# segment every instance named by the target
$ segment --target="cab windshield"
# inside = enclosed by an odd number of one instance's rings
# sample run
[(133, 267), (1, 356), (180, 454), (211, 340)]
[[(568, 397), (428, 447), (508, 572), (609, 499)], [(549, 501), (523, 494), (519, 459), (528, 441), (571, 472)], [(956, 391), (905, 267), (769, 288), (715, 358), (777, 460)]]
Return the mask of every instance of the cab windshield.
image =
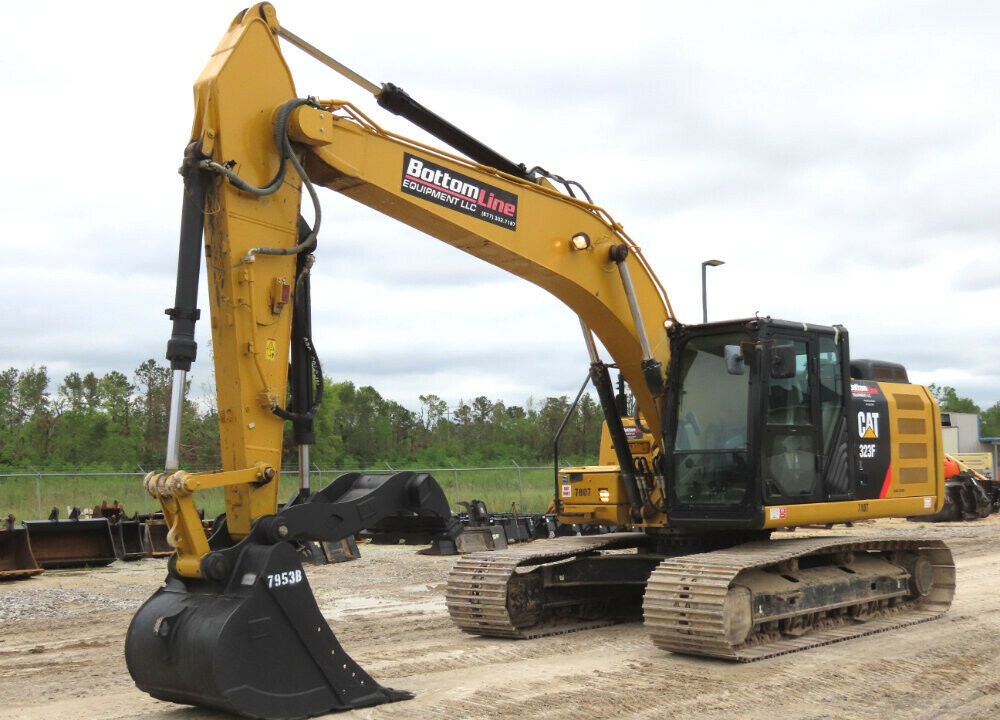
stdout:
[(730, 375), (725, 362), (725, 346), (737, 346), (751, 338), (741, 332), (721, 335), (691, 338), (673, 358), (679, 363), (679, 402), (672, 457), (672, 500), (679, 505), (739, 505), (747, 501), (752, 476), (748, 460), (748, 431), (749, 371)]

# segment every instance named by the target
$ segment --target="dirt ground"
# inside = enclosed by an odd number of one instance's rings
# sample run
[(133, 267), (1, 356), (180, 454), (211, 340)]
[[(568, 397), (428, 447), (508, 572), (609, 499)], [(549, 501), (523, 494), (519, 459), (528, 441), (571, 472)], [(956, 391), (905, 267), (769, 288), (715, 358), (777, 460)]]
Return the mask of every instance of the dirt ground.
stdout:
[[(752, 720), (778, 717), (847, 720), (897, 717), (942, 720), (1000, 717), (1000, 515), (967, 524), (922, 525), (903, 521), (875, 521), (833, 530), (831, 534), (918, 534), (945, 539), (955, 553), (959, 589), (950, 612), (941, 619), (894, 631), (743, 665), (677, 656), (654, 648), (639, 623), (528, 641), (489, 640), (463, 634), (452, 626), (445, 607), (444, 587), (453, 558), (416, 555), (414, 547), (362, 545), (359, 561), (306, 568), (318, 602), (346, 650), (383, 685), (414, 692), (416, 699), (337, 715), (341, 720), (469, 718), (555, 720), (594, 718), (716, 718)], [(0, 705), (8, 716), (25, 720), (141, 718), (160, 720), (221, 720), (230, 716), (156, 701), (134, 687), (122, 657), (125, 632), (135, 610), (156, 589), (166, 573), (164, 560), (146, 560), (93, 570), (51, 571), (30, 580), (0, 583)]]

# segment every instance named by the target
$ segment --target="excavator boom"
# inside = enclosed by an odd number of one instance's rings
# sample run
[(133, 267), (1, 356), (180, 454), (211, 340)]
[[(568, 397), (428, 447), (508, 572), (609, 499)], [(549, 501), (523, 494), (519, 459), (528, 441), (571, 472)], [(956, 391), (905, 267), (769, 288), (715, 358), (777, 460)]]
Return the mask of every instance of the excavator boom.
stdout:
[[(165, 473), (151, 473), (146, 485), (160, 500), (177, 542), (176, 570), (185, 577), (202, 577), (201, 561), (209, 551), (191, 495), (201, 488), (224, 487), (228, 531), (235, 539), (247, 536), (254, 521), (276, 508), (284, 422), (291, 419), (298, 434), (310, 436), (309, 417), (321, 391), (319, 364), (308, 326), (308, 280), (321, 217), (315, 186), (327, 187), (548, 290), (578, 313), (588, 338), (595, 333), (629, 384), (652, 436), (659, 439), (664, 377), (670, 353), (666, 330), (674, 321), (666, 294), (636, 245), (603, 209), (557, 190), (541, 171), (513, 174), (383, 131), (348, 102), (299, 99), (278, 44), (281, 31), (272, 6), (262, 2), (238, 15), (195, 85), (195, 119), (182, 170), (185, 184), (175, 305), (167, 311), (174, 324), (167, 352), (175, 377)], [(190, 474), (178, 468), (184, 378), (196, 356), (194, 333), (202, 249), (208, 278), (223, 466), (220, 473)], [(379, 92), (379, 102), (420, 121), (474, 155), (492, 160), (497, 154), (442, 121), (392, 85)], [(314, 201), (313, 227), (300, 218), (299, 205), (304, 192)], [(291, 346), (292, 377), (302, 378), (290, 394), (302, 406), (285, 408)]]

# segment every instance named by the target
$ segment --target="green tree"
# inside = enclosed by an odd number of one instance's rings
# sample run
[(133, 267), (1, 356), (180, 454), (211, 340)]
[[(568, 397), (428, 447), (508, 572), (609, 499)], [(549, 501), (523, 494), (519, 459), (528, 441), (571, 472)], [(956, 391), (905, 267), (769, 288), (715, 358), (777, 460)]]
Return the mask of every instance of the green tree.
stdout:
[(58, 387), (54, 405), (62, 410), (58, 420), (58, 427), (51, 440), (50, 447), (50, 462), (64, 468), (78, 469), (90, 466), (108, 467), (118, 459), (105, 457), (105, 441), (109, 432), (107, 415), (100, 410), (99, 380), (92, 372), (82, 375), (76, 372), (69, 372)]
[(58, 419), (63, 409), (61, 405), (53, 405), (47, 389), (49, 381), (46, 366), (21, 370), (9, 368), (0, 374), (0, 399), (2, 419), (0, 423), (0, 462), (16, 466), (33, 465), (44, 465), (48, 459), (49, 449), (57, 427)]
[[(138, 394), (134, 404), (135, 411), (141, 419), (142, 446), (141, 455), (135, 460), (147, 466), (155, 466), (165, 449), (170, 407), (172, 382), (172, 372), (168, 366), (162, 366), (152, 359), (148, 359), (139, 365), (134, 374), (136, 384), (133, 388)], [(193, 405), (186, 404), (182, 421), (186, 444), (191, 445), (193, 425), (197, 419), (197, 413)], [(203, 442), (205, 438), (199, 436), (197, 443)], [(194, 454), (199, 454), (196, 448)]]
[(1000, 437), (1000, 400), (989, 408), (981, 413), (981, 419), (982, 423), (981, 430), (982, 437), (989, 437), (993, 438)]
[(600, 439), (602, 426), (604, 419), (602, 410), (592, 395), (588, 393), (582, 396), (575, 413), (573, 426), (576, 445), (573, 450), (576, 456), (581, 458), (592, 457), (596, 462)]
[[(184, 441), (181, 448), (181, 459), (187, 468), (201, 470), (209, 470), (221, 467), (221, 455), (218, 414), (214, 407), (200, 413), (196, 411), (194, 404), (186, 404), (183, 425)], [(157, 467), (163, 460), (162, 454), (165, 452), (166, 444), (165, 440), (160, 448), (147, 448), (154, 456), (154, 460), (147, 460), (151, 467)]]
[(441, 422), (447, 418), (448, 409), (447, 402), (443, 400), (438, 396), (433, 394), (419, 396), (421, 407), (419, 417), (419, 421), (427, 431), (432, 431)]
[(458, 404), (451, 413), (452, 418), (457, 426), (466, 426), (471, 424), (473, 420), (473, 412), (471, 407), (462, 399), (460, 399)]
[(391, 459), (411, 457), (417, 433), (418, 423), (416, 414), (394, 401), (385, 401), (383, 412), (386, 415), (391, 433)]
[(398, 403), (384, 398), (371, 386), (356, 387), (352, 381), (330, 383), (325, 379), (324, 401), (317, 418), (317, 443), (313, 456), (317, 464), (332, 464), (336, 466), (370, 466), (378, 463), (411, 457), (418, 423), (416, 415)]
[(22, 420), (17, 409), (17, 379), (19, 375), (19, 370), (11, 366), (0, 373), (0, 430), (8, 430), (18, 426)]
[[(547, 397), (538, 413), (535, 424), (537, 435), (534, 445), (536, 457), (551, 456), (551, 449), (557, 432), (570, 406), (567, 396)], [(561, 439), (560, 447), (567, 455), (570, 451), (567, 445), (567, 440), (565, 433)]]
[(118, 371), (110, 371), (101, 378), (98, 383), (98, 391), (102, 410), (107, 413), (111, 421), (123, 435), (130, 435), (135, 408), (134, 394), (136, 389), (124, 374)]
[(345, 453), (342, 438), (337, 427), (337, 418), (341, 404), (337, 385), (328, 378), (324, 377), (323, 399), (314, 419), (314, 427), (316, 438), (316, 442), (311, 451), (311, 461), (321, 467), (345, 467)]
[(935, 398), (936, 398), (943, 412), (970, 413), (977, 414), (981, 413), (980, 409), (972, 399), (959, 397), (955, 388), (948, 386), (938, 386), (932, 383), (927, 387)]
[(92, 371), (83, 376), (76, 372), (70, 372), (65, 377), (63, 382), (58, 389), (59, 395), (64, 398), (69, 405), (68, 410), (76, 411), (85, 409), (96, 410), (99, 403), (98, 379)]

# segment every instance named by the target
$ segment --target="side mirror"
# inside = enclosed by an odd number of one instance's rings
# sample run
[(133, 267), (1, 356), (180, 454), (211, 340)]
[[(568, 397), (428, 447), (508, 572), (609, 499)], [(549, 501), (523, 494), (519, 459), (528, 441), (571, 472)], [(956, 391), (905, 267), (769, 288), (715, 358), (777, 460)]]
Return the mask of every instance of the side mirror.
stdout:
[(790, 344), (784, 345), (774, 345), (772, 349), (771, 364), (771, 378), (784, 379), (794, 378), (796, 374), (796, 354), (794, 345)]
[(741, 345), (726, 345), (724, 348), (725, 363), (727, 371), (730, 375), (742, 375), (746, 373), (747, 366)]

